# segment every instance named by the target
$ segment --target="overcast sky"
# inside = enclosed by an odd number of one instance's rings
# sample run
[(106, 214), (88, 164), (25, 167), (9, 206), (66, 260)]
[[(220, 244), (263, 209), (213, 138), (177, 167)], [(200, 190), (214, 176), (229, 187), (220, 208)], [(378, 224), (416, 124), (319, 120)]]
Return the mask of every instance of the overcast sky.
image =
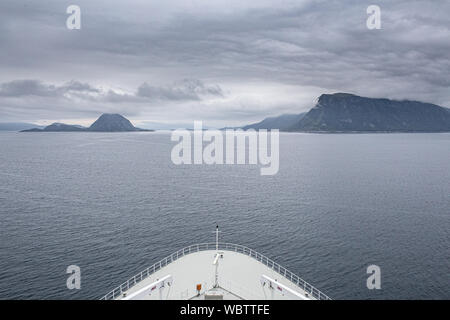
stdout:
[[(450, 107), (450, 0), (424, 1), (402, 0), (388, 1), (343, 0), (339, 1), (279, 0), (131, 0), (115, 1), (73, 0), (37, 1), (1, 0), (0, 8), (0, 122), (29, 121), (44, 124), (57, 121), (71, 123), (88, 124), (104, 112), (119, 112), (139, 125), (145, 122), (186, 123), (199, 119), (211, 126), (238, 125), (285, 113), (299, 113), (312, 107), (321, 93), (347, 92), (365, 96), (418, 100)], [(66, 26), (66, 9), (71, 3), (81, 7), (81, 30), (69, 30)], [(366, 7), (374, 3), (381, 7), (381, 30), (368, 30)]]

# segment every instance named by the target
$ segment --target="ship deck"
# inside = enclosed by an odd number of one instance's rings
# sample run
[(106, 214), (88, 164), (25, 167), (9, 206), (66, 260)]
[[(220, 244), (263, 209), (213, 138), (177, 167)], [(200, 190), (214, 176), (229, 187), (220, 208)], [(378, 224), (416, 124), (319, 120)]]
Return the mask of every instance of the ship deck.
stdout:
[[(329, 299), (328, 297), (295, 275), (266, 257), (248, 248), (241, 246), (221, 243), (217, 251), (214, 244), (204, 244), (194, 245), (180, 250), (127, 281), (103, 298), (108, 299), (137, 299), (141, 300), (162, 299), (218, 299), (231, 300), (298, 299), (302, 300), (319, 299)], [(162, 280), (166, 285), (160, 285)], [(201, 284), (201, 291), (197, 290)], [(219, 265), (214, 264), (215, 260)], [(166, 282), (170, 277), (170, 282)], [(270, 279), (268, 284), (266, 279)]]

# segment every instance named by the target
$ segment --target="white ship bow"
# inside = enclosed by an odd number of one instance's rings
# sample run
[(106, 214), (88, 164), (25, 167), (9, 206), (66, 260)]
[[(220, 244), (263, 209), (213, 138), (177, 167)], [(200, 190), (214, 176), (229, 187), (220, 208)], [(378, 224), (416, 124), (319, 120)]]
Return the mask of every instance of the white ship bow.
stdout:
[(246, 300), (287, 299), (304, 300), (329, 299), (329, 297), (296, 275), (265, 256), (247, 247), (235, 244), (218, 242), (218, 230), (216, 230), (216, 243), (209, 243), (195, 244), (177, 251), (141, 272), (107, 294), (101, 299), (134, 300), (171, 299), (178, 300), (202, 299), (207, 300)]

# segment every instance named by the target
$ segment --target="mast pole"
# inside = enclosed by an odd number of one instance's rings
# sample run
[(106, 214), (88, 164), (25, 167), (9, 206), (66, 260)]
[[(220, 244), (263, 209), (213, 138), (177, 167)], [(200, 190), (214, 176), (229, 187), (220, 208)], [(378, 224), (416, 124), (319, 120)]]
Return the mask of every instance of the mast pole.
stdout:
[(217, 224), (216, 227), (216, 251), (218, 251), (218, 247), (219, 233), (219, 228)]
[(218, 244), (219, 228), (217, 224), (216, 226), (216, 251), (215, 258), (213, 263), (215, 266), (215, 282), (214, 286), (215, 288), (219, 287), (218, 281), (219, 275), (218, 275), (219, 257)]

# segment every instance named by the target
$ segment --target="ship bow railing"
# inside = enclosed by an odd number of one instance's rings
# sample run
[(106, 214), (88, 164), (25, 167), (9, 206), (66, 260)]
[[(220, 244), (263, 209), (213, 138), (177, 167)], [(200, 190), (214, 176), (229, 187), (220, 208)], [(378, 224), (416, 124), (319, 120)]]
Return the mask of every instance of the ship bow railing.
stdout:
[[(150, 276), (157, 271), (171, 263), (189, 254), (201, 251), (216, 250), (216, 243), (199, 243), (181, 249), (162, 259), (129, 279), (117, 287), (101, 298), (101, 300), (111, 300), (119, 298), (132, 287)], [(245, 246), (229, 243), (218, 243), (219, 250), (233, 251), (247, 255), (255, 259), (281, 275), (301, 289), (312, 298), (320, 300), (331, 300), (328, 296), (298, 276), (267, 257)]]

